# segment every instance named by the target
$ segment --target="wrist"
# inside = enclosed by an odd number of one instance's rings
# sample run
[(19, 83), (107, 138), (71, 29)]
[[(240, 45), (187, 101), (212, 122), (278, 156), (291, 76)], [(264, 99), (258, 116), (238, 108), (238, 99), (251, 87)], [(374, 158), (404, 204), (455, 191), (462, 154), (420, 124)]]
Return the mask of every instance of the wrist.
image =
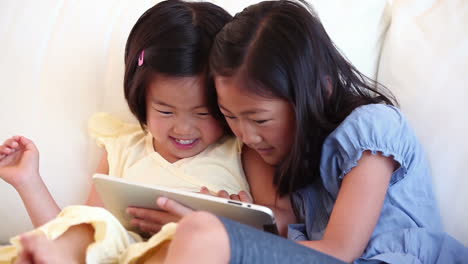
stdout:
[(45, 185), (38, 171), (26, 177), (18, 177), (22, 179), (22, 180), (12, 183), (13, 187), (20, 193), (24, 192), (28, 192), (37, 190), (42, 185), (46, 186)]

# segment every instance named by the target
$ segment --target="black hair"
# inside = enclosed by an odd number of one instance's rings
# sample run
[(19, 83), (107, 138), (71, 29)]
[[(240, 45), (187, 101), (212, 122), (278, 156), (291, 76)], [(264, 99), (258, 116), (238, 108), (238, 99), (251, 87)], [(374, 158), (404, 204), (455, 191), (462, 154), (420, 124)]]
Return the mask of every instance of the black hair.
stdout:
[(217, 35), (210, 57), (210, 67), (215, 76), (232, 77), (240, 77), (248, 83), (243, 88), (262, 96), (281, 98), (291, 103), (294, 109), (296, 124), (294, 140), (291, 150), (278, 166), (274, 180), (279, 195), (290, 193), (309, 184), (320, 181), (320, 173), (319, 169), (322, 147), (325, 138), (357, 107), (368, 104), (381, 103), (397, 105), (396, 100), (387, 89), (363, 75), (340, 53), (331, 40), (313, 9), (305, 1), (282, 0), (278, 1), (265, 1), (251, 6), (236, 15)]
[[(162, 74), (172, 77), (186, 77), (200, 75), (205, 76), (206, 95), (208, 99), (208, 105), (210, 112), (224, 127), (226, 132), (230, 131), (217, 106), (213, 77), (209, 76), (208, 63), (210, 50), (215, 36), (227, 22), (231, 20), (232, 16), (219, 6), (205, 2), (188, 2), (177, 0), (167, 0), (159, 3), (149, 9), (141, 16), (133, 27), (128, 37), (125, 49), (125, 63), (124, 92), (126, 100), (131, 111), (138, 120), (143, 129), (145, 129), (147, 120), (146, 105), (147, 83), (157, 74)], [(144, 49), (143, 65), (138, 66), (138, 59)]]

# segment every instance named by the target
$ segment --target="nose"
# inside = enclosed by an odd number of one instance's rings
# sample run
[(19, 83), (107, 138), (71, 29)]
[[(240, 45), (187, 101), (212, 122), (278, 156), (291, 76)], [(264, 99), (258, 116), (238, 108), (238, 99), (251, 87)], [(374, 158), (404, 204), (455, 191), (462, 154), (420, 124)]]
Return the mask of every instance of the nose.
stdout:
[(257, 129), (250, 125), (245, 122), (240, 122), (238, 129), (238, 135), (237, 135), (243, 142), (244, 143), (248, 145), (254, 145), (259, 143), (262, 141), (262, 137), (258, 133)]
[(192, 135), (193, 133), (193, 127), (194, 129), (193, 123), (191, 119), (186, 117), (178, 117), (175, 121), (173, 127), (173, 132), (177, 135), (183, 136)]

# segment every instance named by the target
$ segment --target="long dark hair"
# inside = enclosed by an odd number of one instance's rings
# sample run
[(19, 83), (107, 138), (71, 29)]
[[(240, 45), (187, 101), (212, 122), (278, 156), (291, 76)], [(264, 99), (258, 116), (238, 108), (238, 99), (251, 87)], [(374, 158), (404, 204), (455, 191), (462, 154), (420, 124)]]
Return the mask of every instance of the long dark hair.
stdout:
[[(228, 127), (217, 106), (216, 97), (213, 78), (209, 74), (208, 65), (210, 50), (216, 35), (226, 23), (231, 20), (232, 16), (219, 6), (205, 2), (188, 2), (177, 0), (169, 0), (160, 2), (148, 10), (141, 16), (133, 27), (128, 37), (125, 49), (125, 65), (124, 88), (125, 97), (131, 111), (138, 120), (142, 128), (146, 128), (146, 105), (147, 83), (156, 74), (163, 74), (173, 77), (184, 77), (200, 75), (205, 75), (206, 94), (208, 98), (208, 105), (213, 116), (226, 128)], [(144, 49), (143, 65), (138, 66), (138, 59)]]
[(250, 6), (239, 13), (217, 34), (210, 58), (210, 67), (215, 75), (227, 77), (239, 76), (249, 84), (243, 88), (266, 97), (277, 97), (288, 101), (294, 106), (296, 123), (294, 142), (290, 152), (278, 167), (274, 180), (280, 195), (289, 193), (320, 180), (319, 164), (324, 140), (354, 109), (362, 105), (377, 103), (396, 105), (396, 101), (387, 89), (363, 75), (349, 62), (344, 57), (334, 45), (312, 8), (302, 1), (283, 0), (279, 1), (266, 1)]

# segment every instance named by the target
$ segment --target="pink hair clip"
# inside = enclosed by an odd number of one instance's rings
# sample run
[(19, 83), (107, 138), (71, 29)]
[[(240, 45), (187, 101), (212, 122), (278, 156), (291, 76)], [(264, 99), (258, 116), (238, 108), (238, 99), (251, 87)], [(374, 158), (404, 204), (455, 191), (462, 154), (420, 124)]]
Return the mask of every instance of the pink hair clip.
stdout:
[(145, 50), (142, 50), (138, 58), (138, 66), (142, 66), (144, 62), (144, 56)]

